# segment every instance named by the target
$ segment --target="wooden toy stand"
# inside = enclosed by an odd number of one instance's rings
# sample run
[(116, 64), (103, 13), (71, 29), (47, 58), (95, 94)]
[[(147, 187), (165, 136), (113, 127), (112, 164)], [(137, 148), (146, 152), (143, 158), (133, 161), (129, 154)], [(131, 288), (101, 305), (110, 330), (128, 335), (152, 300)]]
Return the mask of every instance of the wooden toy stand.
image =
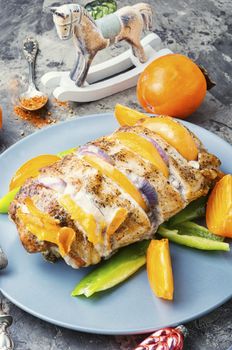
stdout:
[(137, 58), (132, 53), (130, 49), (123, 53), (102, 63), (91, 66), (85, 84), (81, 87), (77, 87), (74, 82), (69, 78), (69, 72), (49, 72), (42, 76), (42, 82), (44, 86), (53, 89), (53, 95), (58, 99), (62, 101), (67, 101), (86, 102), (95, 101), (132, 87), (136, 85), (139, 75), (150, 62), (162, 56), (163, 56), (173, 52), (166, 48), (160, 50), (161, 40), (155, 33), (151, 33), (146, 36), (141, 41), (148, 59), (144, 64), (141, 64)]

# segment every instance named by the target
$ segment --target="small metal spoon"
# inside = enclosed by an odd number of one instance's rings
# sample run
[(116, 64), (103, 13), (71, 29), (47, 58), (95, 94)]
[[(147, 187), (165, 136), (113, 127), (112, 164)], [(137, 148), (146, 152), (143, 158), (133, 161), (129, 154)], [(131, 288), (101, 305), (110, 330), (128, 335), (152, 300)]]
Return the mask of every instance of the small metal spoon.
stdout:
[(48, 96), (44, 93), (41, 92), (36, 88), (34, 80), (35, 59), (38, 51), (38, 43), (35, 39), (31, 37), (27, 37), (23, 42), (23, 52), (29, 66), (29, 76), (28, 87), (27, 91), (21, 94), (20, 94), (19, 98), (20, 104), (23, 109), (30, 110), (30, 111), (37, 110), (41, 108), (46, 104), (48, 100)]
[(3, 251), (0, 245), (0, 270), (5, 268), (8, 264), (8, 260), (5, 253)]

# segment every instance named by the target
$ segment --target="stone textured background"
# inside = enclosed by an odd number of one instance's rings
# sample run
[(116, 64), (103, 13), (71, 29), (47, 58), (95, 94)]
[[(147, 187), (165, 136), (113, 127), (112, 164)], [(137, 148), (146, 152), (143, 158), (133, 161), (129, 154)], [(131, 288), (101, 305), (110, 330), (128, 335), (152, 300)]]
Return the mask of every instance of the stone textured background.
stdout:
[[(189, 120), (211, 130), (232, 144), (232, 102), (232, 0), (145, 0), (153, 6), (155, 14), (154, 30), (162, 39), (165, 44), (175, 52), (180, 52), (186, 54), (207, 68), (217, 85), (207, 96), (202, 106)], [(27, 63), (22, 59), (21, 46), (23, 38), (27, 35), (34, 35), (39, 42), (40, 50), (37, 62), (37, 82), (40, 87), (39, 79), (42, 74), (50, 70), (65, 70), (71, 68), (73, 57), (72, 43), (62, 42), (57, 38), (53, 25), (51, 16), (46, 9), (55, 1), (47, 0), (0, 0), (0, 102), (3, 107), (4, 114), (3, 129), (0, 133), (0, 148), (1, 152), (18, 140), (35, 131), (34, 127), (14, 115), (13, 108), (18, 91), (17, 83), (24, 87), (27, 75)], [(144, 336), (115, 336), (92, 335), (67, 330), (51, 325), (25, 313), (2, 297), (4, 308), (14, 316), (14, 323), (10, 330), (15, 342), (15, 350), (54, 350), (58, 349), (75, 350), (91, 350), (95, 349), (114, 350), (131, 350)], [(210, 314), (196, 321), (187, 324), (190, 334), (186, 341), (185, 350), (226, 350), (232, 343), (232, 301), (229, 302)], [(132, 107), (138, 107), (134, 88), (129, 90), (93, 103), (77, 104), (70, 104), (70, 109), (64, 109), (50, 103), (49, 108), (52, 114), (52, 118), (57, 121), (93, 113), (111, 111), (114, 105), (118, 101)], [(111, 55), (116, 55), (124, 50), (126, 46), (121, 43), (97, 55), (96, 62), (105, 59)], [(118, 1), (119, 7), (128, 4), (134, 4), (140, 1), (124, 1)], [(57, 5), (66, 1), (56, 1)], [(79, 4), (86, 4), (82, 0)]]

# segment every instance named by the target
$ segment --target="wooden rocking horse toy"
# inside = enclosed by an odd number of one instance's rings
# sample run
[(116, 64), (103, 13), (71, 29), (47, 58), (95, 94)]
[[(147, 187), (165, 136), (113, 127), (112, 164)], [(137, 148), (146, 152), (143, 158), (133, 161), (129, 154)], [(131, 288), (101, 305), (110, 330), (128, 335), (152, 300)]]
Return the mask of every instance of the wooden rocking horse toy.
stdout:
[[(56, 98), (69, 100), (83, 102), (96, 100), (136, 85), (137, 79), (140, 72), (144, 69), (145, 65), (155, 58), (170, 52), (169, 50), (161, 50), (158, 52), (152, 48), (159, 46), (161, 39), (153, 33), (149, 34), (141, 42), (142, 31), (152, 31), (152, 10), (150, 5), (145, 3), (140, 3), (135, 5), (123, 7), (114, 13), (97, 20), (93, 19), (87, 10), (78, 4), (68, 4), (57, 7), (52, 7), (53, 18), (59, 38), (62, 40), (67, 40), (73, 38), (76, 51), (76, 59), (73, 68), (68, 77), (67, 72), (49, 72), (42, 77), (43, 84), (47, 86), (54, 87), (58, 84), (60, 86), (53, 91)], [(127, 41), (132, 46), (132, 53), (130, 50), (118, 56), (100, 64), (90, 67), (95, 55), (101, 50), (109, 46), (123, 40)]]
[(122, 40), (126, 40), (132, 47), (133, 53), (139, 60), (142, 63), (146, 62), (146, 56), (143, 48), (140, 42), (141, 35), (144, 29), (152, 31), (152, 11), (150, 5), (144, 3), (140, 3), (133, 6), (127, 6), (120, 9), (116, 12), (101, 19), (95, 21), (83, 7), (77, 4), (70, 4), (50, 9), (53, 13), (53, 19), (56, 26), (57, 32), (61, 40), (67, 40), (73, 36), (75, 45), (77, 52), (77, 58), (73, 68), (70, 74), (71, 79), (74, 80), (77, 86), (82, 86), (88, 73), (91, 63), (97, 52), (109, 46)]

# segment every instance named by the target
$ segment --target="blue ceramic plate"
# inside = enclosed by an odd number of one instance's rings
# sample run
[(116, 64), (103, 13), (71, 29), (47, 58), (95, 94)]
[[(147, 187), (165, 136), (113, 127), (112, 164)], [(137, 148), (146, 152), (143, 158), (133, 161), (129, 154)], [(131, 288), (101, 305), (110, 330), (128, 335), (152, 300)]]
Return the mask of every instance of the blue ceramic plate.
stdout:
[[(232, 297), (232, 253), (209, 252), (199, 251), (171, 244), (171, 252), (174, 272), (175, 288), (175, 302), (168, 302), (160, 300), (153, 295), (148, 284), (145, 268), (140, 271), (126, 282), (111, 290), (90, 299), (70, 297), (70, 293), (77, 282), (87, 273), (89, 269), (74, 270), (61, 261), (56, 264), (50, 264), (44, 261), (40, 255), (29, 255), (22, 246), (18, 238), (15, 226), (9, 220), (6, 215), (0, 215), (0, 242), (9, 257), (9, 267), (0, 275), (0, 287), (3, 294), (15, 304), (24, 310), (42, 319), (67, 328), (93, 333), (118, 334), (145, 333), (164, 326), (180, 324), (200, 316), (217, 307)], [(10, 178), (17, 168), (27, 160), (37, 155), (45, 153), (54, 153), (79, 145), (103, 135), (111, 133), (118, 126), (112, 114), (99, 114), (58, 124), (38, 132), (24, 139), (11, 147), (0, 156), (1, 182), (0, 196), (4, 194), (7, 190)], [(198, 126), (186, 123), (191, 130), (196, 133), (210, 151), (218, 156), (222, 162), (222, 169), (226, 172), (232, 172), (231, 156), (232, 152), (232, 147), (220, 138)]]

